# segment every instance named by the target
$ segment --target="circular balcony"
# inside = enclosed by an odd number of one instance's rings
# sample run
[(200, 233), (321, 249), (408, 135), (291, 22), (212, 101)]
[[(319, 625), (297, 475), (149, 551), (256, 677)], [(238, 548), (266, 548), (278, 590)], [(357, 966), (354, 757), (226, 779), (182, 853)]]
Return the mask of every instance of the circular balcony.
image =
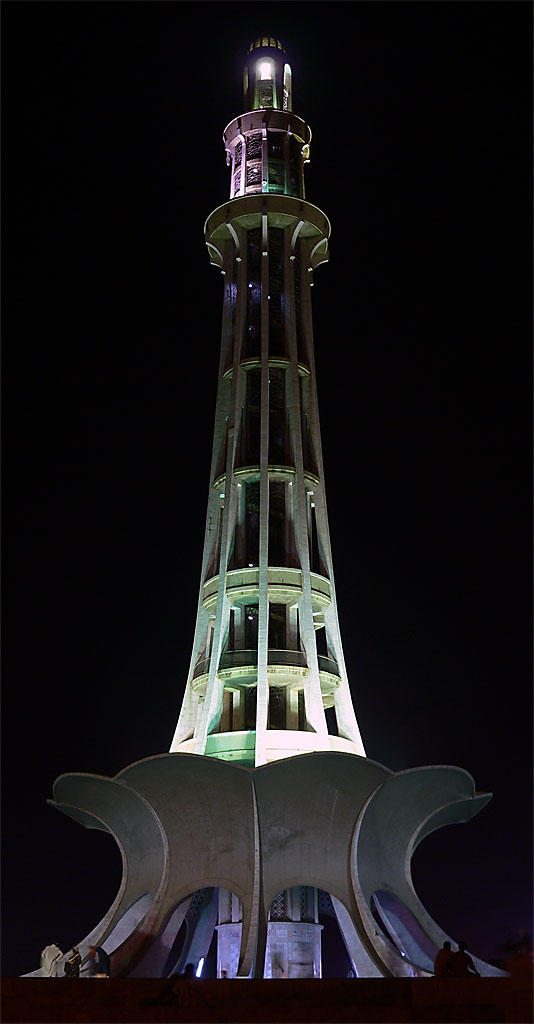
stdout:
[(234, 244), (236, 232), (242, 228), (246, 230), (262, 226), (262, 217), (266, 215), (268, 226), (281, 228), (289, 227), (293, 228), (300, 224), (299, 237), (309, 239), (314, 247), (309, 256), (311, 269), (328, 260), (328, 241), (331, 232), (330, 223), (323, 211), (306, 201), (292, 196), (259, 194), (240, 197), (229, 201), (216, 208), (206, 220), (204, 230), (210, 256), (210, 262), (222, 268), (223, 262), (222, 250), (225, 242)]
[[(269, 567), (267, 571), (267, 581), (268, 599), (270, 603), (296, 605), (302, 596), (302, 569), (286, 567)], [(230, 603), (235, 607), (252, 603), (259, 596), (259, 566), (231, 570), (226, 573), (226, 596)], [(329, 580), (316, 573), (310, 573), (312, 605), (313, 614), (322, 613), (331, 603), (331, 588)], [(220, 579), (218, 575), (207, 580), (203, 586), (203, 607), (207, 610), (213, 609), (217, 603)]]
[[(277, 129), (284, 132), (290, 132), (306, 143), (311, 142), (311, 130), (304, 120), (296, 115), (293, 111), (284, 111), (273, 108), (269, 110), (269, 129)], [(261, 109), (248, 111), (231, 120), (224, 130), (223, 139), (227, 149), (236, 138), (255, 129), (260, 130), (265, 127), (265, 111)]]
[[(286, 369), (292, 365), (289, 357), (277, 356), (272, 356), (267, 360), (270, 367)], [(261, 366), (261, 358), (254, 356), (241, 360), (239, 366), (244, 370)], [(310, 369), (307, 364), (298, 361), (297, 365), (299, 376), (310, 376)], [(226, 379), (233, 377), (234, 365), (230, 363), (223, 372), (223, 377)]]
[[(238, 688), (242, 686), (254, 685), (257, 681), (258, 669), (258, 651), (254, 649), (225, 652), (220, 659), (217, 675), (224, 683), (227, 689)], [(269, 682), (278, 686), (287, 686), (305, 678), (309, 671), (304, 653), (300, 651), (282, 650), (268, 650), (268, 665), (267, 669)], [(209, 658), (197, 663), (193, 673), (192, 686), (195, 691), (204, 692), (209, 674)]]
[(341, 678), (339, 668), (336, 661), (332, 658), (322, 655), (318, 655), (318, 661), (321, 690), (323, 700), (323, 704), (325, 708), (334, 706), (334, 701), (333, 692), (341, 685)]
[[(225, 688), (230, 689), (253, 685), (257, 682), (258, 668), (257, 664), (258, 654), (256, 649), (225, 652), (220, 659), (217, 675), (225, 684)], [(278, 686), (292, 686), (305, 679), (309, 673), (305, 654), (300, 651), (270, 649), (267, 656), (267, 671), (269, 683)], [(318, 658), (321, 689), (326, 706), (331, 706), (333, 700), (326, 702), (341, 681), (338, 666), (334, 659), (319, 654)], [(196, 665), (193, 673), (192, 686), (194, 691), (204, 694), (209, 674), (210, 659), (204, 659)]]
[[(269, 464), (267, 468), (268, 476), (270, 481), (284, 482), (294, 480), (296, 475), (296, 468), (292, 466)], [(252, 465), (250, 466), (241, 466), (234, 468), (234, 478), (239, 482), (259, 480), (260, 476), (260, 469), (259, 465)]]
[[(292, 466), (270, 464), (267, 468), (269, 480), (275, 482), (279, 481), (283, 482), (295, 480), (296, 475), (296, 468)], [(252, 481), (260, 479), (260, 467), (257, 465), (242, 466), (235, 468), (233, 473), (234, 479), (238, 482)], [(318, 476), (307, 470), (303, 473), (305, 486), (309, 489), (319, 486), (320, 481)], [(212, 487), (217, 490), (226, 491), (226, 472), (216, 477), (212, 483)]]

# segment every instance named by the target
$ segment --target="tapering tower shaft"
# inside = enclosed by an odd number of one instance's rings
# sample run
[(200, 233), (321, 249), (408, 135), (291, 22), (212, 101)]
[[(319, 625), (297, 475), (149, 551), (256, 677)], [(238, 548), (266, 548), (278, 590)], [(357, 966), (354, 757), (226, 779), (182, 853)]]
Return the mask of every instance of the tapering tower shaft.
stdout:
[[(348, 686), (339, 629), (326, 505), (314, 360), (311, 293), (315, 268), (328, 259), (329, 221), (304, 196), (303, 168), (309, 157), (310, 129), (292, 110), (291, 71), (280, 42), (264, 36), (252, 44), (245, 71), (245, 113), (228, 124), (224, 136), (231, 177), (230, 199), (211, 214), (204, 228), (211, 261), (224, 275), (223, 323), (212, 461), (196, 627), (187, 686), (170, 754), (137, 760), (112, 778), (76, 772), (57, 778), (52, 804), (85, 826), (105, 830), (115, 837), (123, 857), (123, 878), (114, 904), (82, 943), (100, 942), (111, 956), (114, 976), (170, 977), (190, 963), (199, 973), (217, 944), (217, 977), (321, 977), (321, 914), (337, 919), (355, 977), (384, 977), (429, 973), (444, 935), (419, 902), (410, 878), (410, 857), (423, 836), (448, 821), (468, 820), (491, 796), (475, 793), (473, 779), (460, 769), (433, 766), (396, 773), (366, 758), (364, 754)], [(217, 763), (213, 758), (233, 760), (239, 767)]]
[(348, 685), (338, 620), (325, 495), (314, 360), (311, 300), (314, 269), (328, 259), (329, 222), (323, 212), (305, 200), (303, 172), (309, 157), (311, 130), (291, 109), (291, 71), (279, 42), (267, 36), (252, 45), (245, 70), (245, 113), (230, 122), (223, 135), (231, 173), (230, 201), (217, 208), (206, 220), (205, 235), (211, 261), (224, 275), (223, 323), (213, 449), (200, 590), (195, 635), (186, 691), (171, 751), (191, 751), (251, 765), (314, 750), (335, 749), (364, 754)]

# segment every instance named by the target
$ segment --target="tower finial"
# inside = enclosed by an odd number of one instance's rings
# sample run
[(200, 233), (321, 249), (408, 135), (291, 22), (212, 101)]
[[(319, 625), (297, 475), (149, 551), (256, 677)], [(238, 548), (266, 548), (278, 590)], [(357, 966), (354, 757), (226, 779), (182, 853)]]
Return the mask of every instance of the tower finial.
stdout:
[(281, 41), (272, 36), (263, 35), (251, 42), (244, 70), (244, 99), (246, 112), (268, 108), (291, 111), (291, 69), (286, 60), (285, 49)]

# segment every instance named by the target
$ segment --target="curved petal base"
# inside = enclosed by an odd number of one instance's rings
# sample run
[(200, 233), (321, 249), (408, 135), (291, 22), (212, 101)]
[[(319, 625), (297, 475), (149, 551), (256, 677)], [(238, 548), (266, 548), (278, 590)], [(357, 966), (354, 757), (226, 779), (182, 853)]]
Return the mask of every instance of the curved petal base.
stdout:
[[(89, 828), (100, 828), (113, 834), (123, 858), (123, 876), (117, 897), (102, 921), (78, 944), (83, 957), (90, 943), (102, 945), (111, 954), (112, 976), (161, 977), (182, 965), (172, 961), (172, 943), (181, 927), (193, 936), (187, 945), (189, 960), (207, 954), (217, 915), (216, 889), (229, 891), (240, 901), (242, 920), (233, 924), (236, 963), (232, 972), (242, 977), (263, 977), (270, 905), (277, 894), (299, 884), (329, 892), (354, 972), (359, 977), (415, 976), (432, 973), (434, 956), (447, 936), (429, 916), (414, 891), (410, 867), (412, 853), (426, 835), (445, 824), (470, 820), (492, 796), (476, 794), (471, 776), (461, 769), (442, 765), (395, 773), (370, 759), (342, 752), (314, 752), (250, 768), (187, 753), (163, 754), (134, 763), (112, 779), (84, 774), (65, 774), (57, 779), (51, 804)], [(481, 975), (502, 974), (495, 967), (473, 958)]]

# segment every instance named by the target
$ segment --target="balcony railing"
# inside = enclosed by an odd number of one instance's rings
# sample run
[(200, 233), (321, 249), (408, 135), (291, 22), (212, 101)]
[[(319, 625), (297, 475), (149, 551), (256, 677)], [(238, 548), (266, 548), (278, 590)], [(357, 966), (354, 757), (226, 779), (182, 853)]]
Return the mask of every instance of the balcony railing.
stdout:
[(340, 677), (340, 671), (337, 662), (332, 658), (322, 655), (318, 655), (319, 672), (323, 671), (335, 676)]
[[(268, 590), (276, 592), (278, 598), (284, 603), (297, 600), (302, 592), (302, 570), (294, 567), (278, 567), (268, 566)], [(227, 571), (225, 575), (226, 592), (229, 599), (235, 601), (244, 600), (259, 589), (259, 566), (251, 566)], [(331, 585), (327, 578), (311, 571), (310, 577), (313, 606), (314, 612), (319, 612), (331, 602)], [(205, 608), (214, 607), (217, 601), (219, 582), (219, 575), (207, 580), (203, 586), (203, 603)]]
[[(257, 665), (258, 654), (257, 650), (240, 650), (231, 652), (225, 652), (221, 657), (219, 664), (219, 671), (239, 667), (253, 667)], [(270, 666), (288, 666), (306, 668), (307, 664), (305, 654), (300, 651), (269, 649), (267, 659)], [(193, 677), (195, 679), (209, 672), (210, 659), (204, 659), (195, 666)]]
[[(219, 671), (239, 667), (252, 667), (257, 665), (258, 654), (257, 650), (239, 650), (222, 654), (219, 664)], [(307, 663), (305, 654), (301, 651), (269, 649), (267, 656), (268, 665), (275, 666), (288, 666), (306, 668)], [(322, 655), (318, 655), (319, 670), (335, 676), (341, 675), (335, 659)], [(209, 671), (210, 659), (204, 659), (196, 665), (193, 674), (194, 679), (203, 675), (207, 675)]]

